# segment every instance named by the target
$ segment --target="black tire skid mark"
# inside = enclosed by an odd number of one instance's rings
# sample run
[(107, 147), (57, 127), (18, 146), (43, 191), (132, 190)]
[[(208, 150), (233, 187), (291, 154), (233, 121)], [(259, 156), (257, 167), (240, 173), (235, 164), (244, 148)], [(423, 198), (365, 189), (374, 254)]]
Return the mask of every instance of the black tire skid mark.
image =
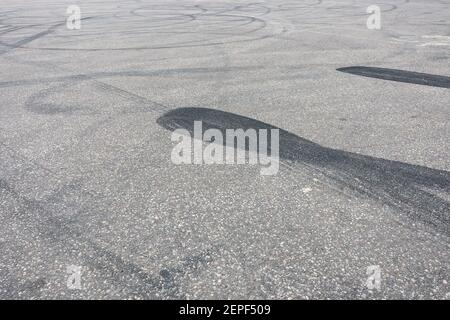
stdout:
[[(6, 50), (0, 51), (0, 56), (13, 50), (20, 48), (27, 48), (24, 46), (34, 41), (53, 33), (56, 29), (66, 24), (66, 22), (65, 21), (53, 25), (49, 27), (49, 28), (45, 30), (24, 38), (12, 44), (8, 44), (1, 41), (0, 40), (0, 44), (7, 48)], [(88, 17), (81, 18), (82, 21), (97, 18), (93, 16), (90, 16)]]
[(382, 68), (377, 67), (357, 66), (338, 68), (337, 71), (346, 73), (365, 77), (404, 83), (422, 85), (450, 89), (450, 77), (431, 74), (408, 71), (396, 69)]
[[(76, 134), (77, 141), (71, 145), (72, 149), (85, 142), (82, 138), (94, 135), (96, 131), (109, 125), (111, 121), (122, 115), (138, 113), (146, 113), (150, 112), (158, 114), (171, 109), (168, 107), (136, 94), (112, 85), (93, 79), (83, 75), (76, 78), (86, 81), (92, 81), (96, 88), (105, 92), (122, 98), (129, 101), (132, 101), (143, 106), (142, 108), (125, 111), (110, 113), (82, 130)], [(49, 95), (60, 92), (60, 90), (71, 86), (74, 82), (63, 82), (63, 83), (38, 92), (30, 97), (26, 102), (25, 107), (27, 111), (43, 115), (54, 115), (62, 113), (69, 115), (76, 112), (77, 115), (88, 115), (93, 116), (102, 114), (99, 110), (95, 110), (85, 107), (74, 106), (62, 108), (56, 105), (43, 103), (39, 101)]]
[[(191, 14), (180, 14), (182, 13), (172, 17), (189, 17), (192, 19), (188, 21), (182, 21), (178, 24), (188, 23), (196, 20), (198, 16), (207, 15), (205, 14), (209, 11), (208, 10), (203, 8), (199, 5), (194, 6), (194, 7), (186, 5), (182, 6), (179, 8), (173, 8), (175, 7), (168, 5), (170, 6), (160, 8), (160, 10), (165, 11), (170, 11), (176, 9), (183, 10), (188, 10), (194, 8), (195, 8), (201, 11), (200, 12)], [(157, 5), (150, 5), (131, 10), (130, 13), (136, 15), (136, 11), (139, 10), (152, 9), (157, 6)], [(158, 30), (160, 28), (166, 28), (174, 26), (176, 24), (166, 24), (168, 25), (157, 26)], [(142, 15), (138, 15), (141, 17), (147, 18), (150, 16)], [(154, 27), (156, 26), (150, 26), (152, 31), (157, 28)], [(158, 5), (160, 7), (163, 5)], [(168, 19), (163, 19), (166, 20)]]
[[(329, 7), (322, 7), (326, 12), (330, 12), (332, 15), (319, 16), (321, 15), (314, 14), (314, 18), (310, 18), (302, 16), (299, 20), (308, 24), (311, 24), (310, 19), (318, 20), (319, 19), (325, 22), (317, 23), (315, 24), (324, 24), (329, 25), (329, 22), (327, 22), (327, 19), (345, 18), (354, 17), (360, 17), (367, 16), (367, 13), (365, 11), (365, 5), (357, 2), (358, 1), (353, 1), (353, 2), (339, 6), (334, 5)], [(381, 12), (385, 13), (394, 11), (398, 9), (398, 5), (389, 3), (376, 3), (379, 5), (385, 5), (389, 8), (381, 8)], [(320, 4), (302, 7), (303, 6), (299, 6), (298, 9), (302, 9), (302, 14), (306, 12), (303, 9), (308, 9), (307, 13), (314, 13), (314, 11), (317, 6), (322, 5), (322, 1)], [(335, 14), (335, 10), (341, 10), (344, 9), (351, 11), (357, 11), (358, 13)], [(298, 13), (295, 13), (291, 16), (284, 16), (288, 18), (298, 17)], [(281, 9), (278, 11), (283, 11), (288, 9)]]
[(90, 49), (82, 48), (62, 48), (52, 47), (40, 48), (32, 47), (34, 48), (24, 47), (20, 47), (22, 48), (31, 50), (54, 51), (81, 51), (88, 52), (111, 51), (129, 51), (152, 50), (179, 49), (186, 48), (196, 48), (218, 46), (229, 44), (254, 42), (275, 37), (274, 35), (264, 35), (259, 37), (250, 39), (236, 40), (229, 41), (223, 42), (212, 42), (205, 44), (194, 44), (176, 45), (172, 45), (164, 46), (166, 45), (156, 46), (130, 47), (101, 49), (103, 48), (88, 48)]
[(229, 72), (238, 71), (254, 71), (259, 70), (263, 67), (257, 66), (251, 67), (222, 67), (200, 68), (187, 68), (163, 69), (144, 71), (132, 70), (128, 71), (108, 72), (98, 72), (82, 74), (77, 74), (51, 78), (42, 78), (31, 80), (17, 80), (0, 82), (0, 88), (4, 88), (22, 86), (30, 86), (40, 84), (49, 84), (68, 81), (75, 82), (113, 78), (126, 77), (141, 77), (145, 78), (152, 77), (165, 77), (177, 76), (181, 73), (187, 76), (194, 75), (208, 74)]
[(450, 203), (423, 189), (430, 188), (450, 195), (450, 172), (358, 154), (324, 147), (266, 123), (238, 115), (212, 109), (202, 108), (180, 108), (170, 111), (157, 119), (157, 123), (164, 128), (173, 131), (175, 127), (187, 129), (192, 134), (194, 121), (203, 121), (203, 129), (214, 128), (224, 131), (228, 128), (256, 129), (263, 128), (268, 130), (275, 128), (280, 130), (280, 162), (287, 167), (296, 168), (304, 166), (323, 176), (337, 188), (351, 194), (371, 199), (398, 210), (409, 218), (418, 221), (447, 235), (450, 235)]
[[(79, 74), (69, 78), (69, 82), (58, 83), (57, 86), (65, 87), (72, 84), (74, 80), (79, 82), (84, 81), (92, 81), (97, 88), (109, 94), (124, 98), (143, 106), (138, 109), (133, 109), (129, 111), (123, 111), (110, 114), (94, 123), (88, 126), (75, 136), (78, 138), (76, 143), (72, 144), (72, 147), (76, 147), (84, 142), (83, 138), (85, 137), (92, 136), (97, 131), (106, 126), (116, 118), (126, 114), (135, 113), (151, 112), (160, 115), (163, 111), (164, 113), (172, 109), (167, 106), (142, 96), (107, 83), (98, 80), (88, 74)], [(22, 63), (46, 69), (54, 69), (63, 71), (67, 71), (67, 69), (49, 62), (42, 62), (37, 65), (35, 63), (26, 61), (19, 61)], [(58, 92), (55, 87), (40, 92), (35, 95), (33, 99), (41, 98), (48, 93)], [(28, 106), (29, 110), (27, 111), (33, 111), (32, 106)]]
[[(132, 113), (153, 112), (157, 114), (170, 110), (170, 107), (137, 94), (99, 80), (94, 76), (87, 74), (76, 74), (76, 75), (55, 79), (58, 85), (63, 87), (70, 85), (74, 82), (92, 81), (97, 88), (109, 94), (118, 96), (128, 100), (130, 100), (142, 106), (138, 109), (134, 109), (113, 114), (109, 114), (106, 118), (101, 119), (98, 123), (88, 126), (88, 128), (80, 133), (79, 138), (92, 134), (103, 126), (107, 124), (116, 117)], [(66, 72), (71, 70), (49, 62), (43, 61), (38, 64), (34, 63), (35, 62), (22, 61), (9, 57), (7, 58), (20, 63), (46, 69), (54, 70), (58, 70)], [(48, 93), (59, 92), (54, 88), (52, 89), (46, 89), (42, 92), (36, 94), (33, 98), (35, 99), (40, 98)], [(27, 106), (28, 111), (33, 112), (32, 105)], [(189, 71), (189, 69), (185, 69), (184, 71)]]
[(63, 83), (59, 83), (48, 88), (41, 90), (36, 93), (30, 95), (25, 102), (24, 109), (32, 113), (40, 115), (54, 115), (59, 114), (72, 115), (76, 113), (78, 115), (91, 115), (95, 114), (94, 110), (90, 109), (89, 107), (83, 106), (84, 107), (71, 105), (72, 106), (62, 106), (50, 103), (43, 102), (44, 99), (50, 95), (59, 93), (63, 90), (73, 85), (73, 83), (67, 82)]
[[(220, 39), (215, 38), (213, 41), (214, 42), (195, 44), (199, 42), (206, 42), (204, 40), (192, 41), (175, 45), (150, 46), (136, 47), (112, 48), (79, 48), (43, 47), (32, 47), (26, 46), (20, 42), (18, 47), (25, 49), (36, 50), (65, 51), (104, 51), (113, 50), (111, 51), (120, 50), (140, 50), (161, 49), (184, 48), (194, 47), (211, 46), (221, 45), (231, 43), (251, 42), (265, 39), (275, 36), (270, 34), (268, 35), (263, 35), (255, 38), (226, 41), (216, 41)], [(239, 32), (232, 34), (228, 34), (222, 39), (226, 39), (235, 36), (241, 36), (245, 34), (249, 34), (254, 33), (265, 28), (267, 24), (265, 20), (250, 16), (227, 15), (229, 16), (249, 20), (243, 25), (259, 22), (261, 25), (249, 31), (243, 32)], [(200, 14), (188, 15), (195, 19), (200, 15), (207, 15), (203, 13), (198, 13)], [(217, 12), (212, 16), (218, 17)], [(230, 28), (236, 28), (234, 26)]]
[[(137, 264), (105, 248), (101, 244), (87, 236), (81, 229), (71, 226), (77, 222), (68, 220), (60, 212), (57, 217), (52, 211), (47, 200), (32, 200), (21, 195), (5, 180), (0, 178), (0, 192), (6, 192), (18, 202), (20, 214), (13, 215), (9, 214), (9, 218), (20, 220), (33, 229), (38, 231), (39, 239), (44, 242), (47, 248), (51, 248), (55, 252), (59, 252), (60, 247), (71, 248), (75, 243), (84, 250), (77, 252), (77, 263), (92, 270), (100, 271), (102, 278), (107, 280), (122, 290), (127, 289), (132, 294), (144, 299), (159, 299), (161, 294), (168, 299), (186, 299), (181, 289), (181, 278), (192, 272), (202, 272), (218, 252), (219, 247), (213, 246), (195, 255), (187, 255), (177, 264), (163, 267), (158, 274), (150, 274)], [(77, 182), (73, 181), (48, 197), (48, 201), (52, 201), (51, 205), (55, 205), (55, 200), (60, 200), (60, 196), (68, 187), (72, 194), (75, 190), (79, 193), (84, 192), (82, 186)], [(24, 161), (26, 167), (34, 166), (24, 157), (10, 154), (19, 161)], [(51, 171), (45, 171), (49, 174), (56, 175)], [(105, 217), (110, 213), (104, 212)], [(29, 169), (33, 171), (37, 169)]]

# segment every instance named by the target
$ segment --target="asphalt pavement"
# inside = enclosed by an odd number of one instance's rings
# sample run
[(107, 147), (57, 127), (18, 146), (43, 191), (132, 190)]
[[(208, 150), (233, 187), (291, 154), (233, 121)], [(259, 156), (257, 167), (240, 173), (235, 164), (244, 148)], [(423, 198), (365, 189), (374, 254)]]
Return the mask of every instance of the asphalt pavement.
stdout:
[[(0, 299), (450, 299), (450, 0), (362, 0), (249, 1), (227, 0), (98, 0), (94, 1), (2, 0), (0, 11)], [(170, 137), (177, 128), (191, 132), (195, 120), (222, 131), (231, 128), (279, 129), (279, 169), (276, 175), (260, 175), (261, 164), (174, 164), (171, 155), (176, 144)], [(370, 29), (366, 24), (372, 13), (366, 11), (371, 4), (380, 6), (380, 29)], [(80, 6), (80, 29), (67, 27), (69, 5)]]

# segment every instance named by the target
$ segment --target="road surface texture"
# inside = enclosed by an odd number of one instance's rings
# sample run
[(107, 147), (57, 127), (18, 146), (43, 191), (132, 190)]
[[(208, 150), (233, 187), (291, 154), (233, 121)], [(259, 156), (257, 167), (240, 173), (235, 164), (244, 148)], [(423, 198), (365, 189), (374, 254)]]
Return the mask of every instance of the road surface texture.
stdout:
[[(0, 19), (0, 298), (27, 299), (61, 298), (202, 299), (450, 299), (450, 229), (450, 0), (382, 0), (380, 30), (369, 30), (366, 23), (373, 0), (255, 0), (124, 0), (68, 1), (46, 0), (1, 0)], [(259, 165), (175, 165), (171, 160), (173, 129), (191, 129), (195, 119), (215, 128), (280, 128), (280, 168), (277, 175), (261, 176)], [(81, 8), (81, 30), (66, 27), (67, 8), (74, 3)]]

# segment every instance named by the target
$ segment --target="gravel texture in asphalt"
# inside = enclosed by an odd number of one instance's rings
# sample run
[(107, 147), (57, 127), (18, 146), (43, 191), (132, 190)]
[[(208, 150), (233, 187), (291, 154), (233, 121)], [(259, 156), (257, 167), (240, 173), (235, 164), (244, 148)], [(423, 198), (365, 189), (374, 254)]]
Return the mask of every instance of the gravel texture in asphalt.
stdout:
[[(0, 11), (0, 298), (27, 299), (61, 298), (202, 299), (413, 299), (450, 299), (450, 146), (450, 0), (384, 0), (380, 3), (381, 29), (367, 29), (371, 0), (263, 0), (259, 1), (217, 0), (98, 0), (94, 1), (2, 0)], [(275, 175), (261, 176), (261, 165), (202, 164), (175, 165), (170, 157), (176, 144), (170, 137), (177, 128), (192, 133), (194, 121), (202, 121), (204, 129), (279, 129), (279, 172)], [(75, 3), (81, 10), (81, 29), (67, 28), (67, 8)], [(380, 283), (372, 281), (379, 274)]]

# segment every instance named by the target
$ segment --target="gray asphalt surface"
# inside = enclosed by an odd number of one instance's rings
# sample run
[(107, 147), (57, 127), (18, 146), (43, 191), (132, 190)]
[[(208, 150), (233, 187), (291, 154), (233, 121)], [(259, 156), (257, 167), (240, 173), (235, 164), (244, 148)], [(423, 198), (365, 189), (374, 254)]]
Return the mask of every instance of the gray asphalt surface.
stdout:
[[(343, 299), (387, 298), (449, 299), (450, 225), (450, 2), (446, 0), (382, 0), (382, 30), (367, 30), (367, 7), (377, 2), (349, 0), (268, 1), (120, 0), (77, 1), (83, 18), (80, 30), (67, 30), (65, 21), (70, 1), (42, 0), (1, 0), (0, 21), (0, 298), (27, 299), (52, 298), (221, 299)], [(195, 119), (219, 128), (280, 128), (280, 170), (276, 176), (261, 176), (259, 165), (173, 165), (171, 132), (176, 126), (189, 129)], [(381, 271), (381, 290), (368, 290), (366, 269), (377, 264)], [(69, 265), (81, 266), (81, 290), (67, 287)]]

